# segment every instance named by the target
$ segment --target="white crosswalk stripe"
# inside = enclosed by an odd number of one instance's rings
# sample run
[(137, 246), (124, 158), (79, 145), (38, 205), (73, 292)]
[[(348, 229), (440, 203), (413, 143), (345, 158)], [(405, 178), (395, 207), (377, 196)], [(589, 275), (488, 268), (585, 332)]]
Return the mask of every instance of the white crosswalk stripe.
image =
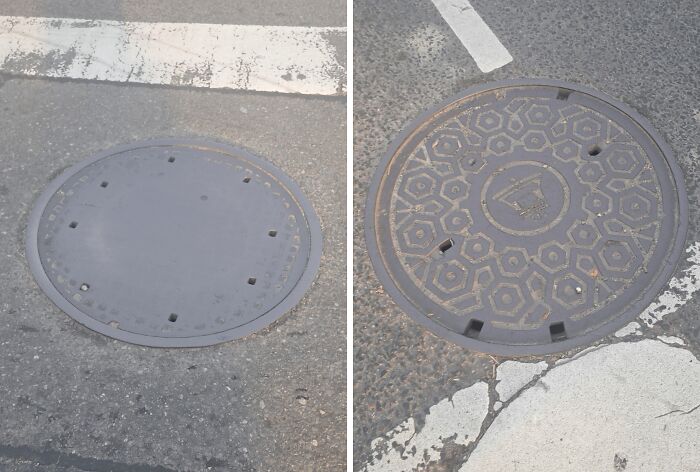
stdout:
[(346, 86), (345, 67), (339, 60), (335, 44), (345, 47), (346, 27), (310, 27), (127, 22), (118, 21), (0, 16), (0, 70), (6, 73), (35, 76), (168, 85), (184, 85), (209, 88), (324, 95), (344, 95)]

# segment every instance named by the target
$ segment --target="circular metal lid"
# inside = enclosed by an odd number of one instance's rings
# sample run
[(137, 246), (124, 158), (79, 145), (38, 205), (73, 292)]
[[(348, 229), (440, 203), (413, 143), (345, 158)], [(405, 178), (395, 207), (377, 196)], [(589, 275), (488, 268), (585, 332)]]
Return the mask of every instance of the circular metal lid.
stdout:
[(502, 355), (542, 354), (561, 351), (592, 342), (616, 330), (638, 314), (654, 299), (671, 275), (679, 259), (687, 227), (687, 203), (682, 174), (669, 149), (647, 121), (625, 105), (595, 91), (559, 81), (524, 80), (488, 84), (472, 88), (419, 117), (394, 141), (375, 174), (366, 209), (366, 237), (371, 259), (382, 284), (404, 310), (435, 333), (471, 349)]
[(32, 271), (41, 288), (58, 307), (84, 325), (107, 336), (142, 345), (165, 347), (205, 346), (241, 337), (267, 326), (297, 304), (312, 283), (320, 263), (321, 233), (318, 219), (300, 188), (276, 167), (239, 148), (201, 140), (162, 140), (142, 142), (107, 150), (67, 170), (50, 184), (35, 204), (27, 230), (27, 257)]

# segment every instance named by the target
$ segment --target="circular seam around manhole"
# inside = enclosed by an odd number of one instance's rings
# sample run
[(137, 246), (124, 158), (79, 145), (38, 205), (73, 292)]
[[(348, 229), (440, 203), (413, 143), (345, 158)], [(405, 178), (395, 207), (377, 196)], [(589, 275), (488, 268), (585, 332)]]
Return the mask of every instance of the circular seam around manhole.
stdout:
[(92, 330), (123, 341), (155, 347), (194, 347), (211, 345), (245, 336), (267, 326), (297, 305), (312, 284), (320, 264), (322, 237), (318, 217), (298, 186), (278, 168), (240, 148), (200, 139), (166, 139), (145, 141), (108, 149), (70, 168), (49, 184), (36, 202), (28, 222), (26, 247), (29, 266), (40, 287), (61, 310)]
[(405, 312), (436, 334), (467, 348), (499, 355), (535, 355), (559, 352), (585, 345), (610, 334), (640, 314), (668, 282), (680, 258), (687, 227), (687, 202), (682, 173), (668, 146), (647, 121), (629, 107), (595, 90), (556, 80), (507, 80), (473, 87), (420, 115), (393, 141), (377, 169), (369, 190), (365, 221), (365, 236), (371, 261), (384, 288)]

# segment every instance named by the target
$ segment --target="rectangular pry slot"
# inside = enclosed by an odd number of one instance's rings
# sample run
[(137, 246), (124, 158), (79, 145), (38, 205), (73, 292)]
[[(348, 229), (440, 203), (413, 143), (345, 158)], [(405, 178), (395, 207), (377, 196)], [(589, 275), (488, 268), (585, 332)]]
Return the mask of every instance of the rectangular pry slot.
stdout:
[(464, 336), (475, 339), (477, 340), (484, 325), (484, 322), (476, 319), (472, 319), (467, 326), (466, 330), (464, 332)]
[(564, 323), (562, 322), (558, 322), (550, 324), (549, 329), (552, 342), (557, 342), (562, 341), (567, 339)]
[(568, 98), (572, 90), (560, 88), (558, 91), (557, 97), (555, 97), (559, 100), (568, 100)]
[(454, 243), (450, 238), (442, 243), (438, 246), (440, 253), (443, 254), (448, 250), (453, 247)]

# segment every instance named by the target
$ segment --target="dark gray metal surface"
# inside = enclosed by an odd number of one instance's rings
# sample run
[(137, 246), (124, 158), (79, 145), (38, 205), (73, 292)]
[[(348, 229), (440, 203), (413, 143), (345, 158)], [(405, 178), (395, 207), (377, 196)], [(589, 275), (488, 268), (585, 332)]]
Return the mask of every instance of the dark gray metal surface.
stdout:
[(320, 263), (321, 235), (318, 219), (300, 189), (276, 167), (239, 148), (201, 140), (148, 141), (110, 149), (66, 171), (49, 185), (36, 204), (27, 228), (27, 255), (33, 274), (45, 293), (66, 313), (95, 331), (132, 343), (164, 347), (203, 346), (234, 339), (263, 328), (295, 306), (312, 283)]
[(649, 304), (670, 277), (679, 258), (687, 226), (687, 205), (683, 177), (667, 146), (644, 119), (628, 107), (598, 92), (561, 81), (507, 81), (475, 87), (422, 115), (395, 140), (376, 172), (369, 195), (365, 228), (370, 257), (384, 287), (407, 313), (436, 333), (471, 349), (505, 355), (540, 354), (561, 351), (591, 342), (619, 328)]

